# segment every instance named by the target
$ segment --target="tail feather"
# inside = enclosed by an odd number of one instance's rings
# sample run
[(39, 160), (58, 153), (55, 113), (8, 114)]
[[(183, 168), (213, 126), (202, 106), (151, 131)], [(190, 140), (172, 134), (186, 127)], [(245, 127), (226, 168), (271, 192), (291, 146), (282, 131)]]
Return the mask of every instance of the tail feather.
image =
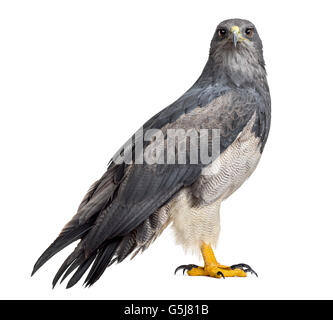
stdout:
[(70, 288), (76, 284), (82, 277), (92, 264), (93, 264), (85, 280), (85, 285), (90, 286), (96, 282), (104, 272), (108, 266), (109, 266), (118, 259), (115, 256), (116, 251), (119, 244), (121, 240), (115, 239), (117, 240), (112, 240), (105, 243), (97, 250), (88, 257), (85, 256), (85, 252), (83, 249), (83, 242), (80, 242), (77, 248), (69, 255), (60, 268), (56, 274), (53, 280), (53, 287), (55, 287), (61, 277), (61, 283), (76, 269), (77, 269), (68, 282), (66, 288)]
[[(82, 250), (79, 249), (80, 243), (78, 247), (70, 254), (59, 269), (54, 278), (52, 283), (53, 287), (54, 288), (61, 277), (62, 277), (61, 283), (65, 278), (66, 278), (69, 273), (79, 266), (80, 262), (80, 257), (83, 262), (85, 260), (81, 258), (83, 254), (82, 255)], [(65, 273), (64, 277), (61, 276)], [(69, 272), (67, 271), (72, 270)]]
[(41, 267), (52, 257), (61, 250), (67, 246), (75, 241), (80, 239), (86, 235), (93, 225), (89, 224), (84, 224), (84, 225), (73, 227), (65, 228), (58, 237), (44, 252), (37, 261), (34, 267), (31, 275), (34, 275), (37, 270)]
[(35, 264), (31, 275), (33, 275), (52, 257), (67, 246), (78, 240), (81, 240), (77, 247), (67, 258), (60, 267), (53, 280), (53, 288), (59, 281), (62, 282), (73, 272), (74, 272), (67, 285), (68, 288), (77, 283), (92, 264), (94, 263), (87, 277), (86, 281), (87, 285), (93, 284), (102, 274), (105, 270), (107, 266), (112, 264), (117, 258), (116, 249), (120, 242), (120, 239), (107, 239), (109, 238), (100, 239), (98, 244), (92, 249), (88, 237), (89, 232), (93, 232), (92, 228), (98, 223), (99, 216), (103, 213), (113, 200), (115, 193), (124, 174), (125, 165), (115, 165), (109, 167), (107, 171), (100, 180), (96, 181), (91, 187), (82, 201), (76, 214), (66, 226), (57, 238), (44, 252), (39, 258)]
[[(82, 277), (84, 274), (88, 269), (94, 260), (96, 256), (97, 255), (91, 255), (90, 257), (82, 262), (79, 267), (71, 278), (67, 284), (66, 289), (70, 288), (76, 284)], [(73, 271), (69, 269), (68, 269), (66, 273), (61, 281), (62, 281)]]
[(110, 266), (111, 262), (115, 262), (112, 259), (120, 242), (120, 240), (116, 239), (118, 240), (113, 240), (102, 248), (99, 251), (92, 267), (86, 279), (85, 280), (85, 287), (90, 286), (94, 284), (101, 276), (104, 272), (108, 266)]
[(76, 259), (76, 261), (71, 264), (64, 274), (60, 282), (61, 283), (76, 269), (82, 265), (85, 261), (84, 255), (82, 255), (82, 256)]
[(67, 284), (67, 288), (74, 286), (90, 268), (83, 285), (87, 287), (91, 286), (99, 279), (106, 269), (115, 262), (120, 263), (132, 253), (134, 252), (132, 258), (139, 252), (145, 248), (143, 244), (137, 242), (137, 234), (136, 230), (126, 235), (106, 240), (99, 245), (95, 250), (87, 253), (86, 246), (89, 239), (87, 236), (95, 222), (91, 221), (87, 224), (81, 226), (70, 223), (64, 229), (59, 236), (41, 256), (36, 263), (33, 270), (33, 274), (53, 256), (62, 249), (76, 240), (82, 239), (75, 249), (65, 260), (55, 275), (52, 283), (54, 288), (58, 282), (62, 283), (68, 276), (74, 272)]

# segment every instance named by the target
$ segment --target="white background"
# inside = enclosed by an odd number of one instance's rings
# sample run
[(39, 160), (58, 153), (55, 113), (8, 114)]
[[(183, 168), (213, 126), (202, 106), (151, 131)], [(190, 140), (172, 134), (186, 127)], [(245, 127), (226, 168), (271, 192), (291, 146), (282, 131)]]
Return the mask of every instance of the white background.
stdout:
[[(332, 103), (333, 25), (331, 21), (331, 1), (163, 1), (67, 1), (0, 1), (0, 129), (1, 139), (0, 192), (1, 196), (0, 267), (1, 282), (0, 298), (85, 299), (182, 299), (333, 298), (333, 288), (332, 131), (333, 107)], [(169, 228), (144, 254), (108, 269), (98, 283), (89, 290), (79, 285), (68, 291), (63, 284), (51, 291), (51, 281), (57, 269), (74, 247), (67, 248), (51, 260), (31, 279), (30, 274), (35, 261), (75, 212), (80, 201), (92, 182), (102, 175), (110, 158), (127, 139), (149, 118), (183, 94), (198, 77), (207, 59), (210, 40), (217, 24), (226, 18), (247, 18), (255, 23), (263, 41), (273, 108), (271, 133), (263, 156), (257, 170), (245, 185), (221, 206), (222, 231), (216, 254), (220, 262), (226, 264), (247, 262), (258, 272), (259, 277), (220, 279), (174, 276), (174, 268), (183, 263), (201, 263), (197, 256), (185, 255), (181, 247), (175, 245), (172, 232)]]

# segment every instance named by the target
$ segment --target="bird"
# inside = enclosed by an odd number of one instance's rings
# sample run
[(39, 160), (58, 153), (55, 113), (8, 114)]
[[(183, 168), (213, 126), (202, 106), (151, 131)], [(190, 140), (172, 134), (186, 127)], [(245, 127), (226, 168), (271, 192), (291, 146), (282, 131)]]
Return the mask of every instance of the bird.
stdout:
[[(257, 274), (248, 264), (241, 263), (228, 266), (218, 263), (214, 253), (220, 231), (220, 204), (237, 190), (255, 170), (263, 152), (269, 134), (271, 119), (271, 101), (263, 52), (263, 45), (256, 27), (251, 21), (236, 18), (225, 20), (218, 24), (210, 44), (208, 59), (199, 78), (181, 97), (147, 121), (111, 159), (103, 176), (92, 185), (80, 204), (76, 214), (64, 227), (54, 242), (47, 248), (34, 265), (32, 275), (52, 257), (68, 245), (77, 242), (77, 246), (60, 267), (53, 280), (53, 286), (70, 276), (66, 288), (71, 288), (85, 275), (84, 286), (89, 287), (97, 281), (108, 267), (146, 250), (168, 226), (172, 225), (177, 243), (185, 248), (203, 254), (203, 267), (192, 264), (179, 266), (174, 273), (181, 270), (189, 276), (204, 276), (216, 278), (235, 277), (245, 277), (250, 273)], [(173, 141), (178, 143), (173, 147), (170, 136), (179, 133)]]

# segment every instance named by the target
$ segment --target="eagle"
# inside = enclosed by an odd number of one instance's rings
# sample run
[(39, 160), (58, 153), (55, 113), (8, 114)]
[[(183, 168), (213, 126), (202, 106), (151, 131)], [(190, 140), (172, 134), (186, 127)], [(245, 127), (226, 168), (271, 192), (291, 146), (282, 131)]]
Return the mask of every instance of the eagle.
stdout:
[(262, 43), (255, 25), (251, 21), (240, 19), (230, 19), (222, 22), (217, 26), (211, 42), (208, 60), (198, 80), (180, 98), (147, 121), (120, 149), (111, 160), (104, 175), (92, 185), (79, 206), (77, 213), (65, 226), (54, 242), (47, 248), (34, 265), (32, 275), (53, 256), (67, 246), (78, 240), (77, 246), (63, 263), (53, 279), (53, 286), (71, 275), (66, 288), (74, 286), (86, 272), (84, 284), (89, 287), (96, 282), (108, 267), (147, 249), (168, 225), (172, 224), (177, 242), (185, 248), (201, 252), (205, 266), (182, 265), (175, 270), (187, 271), (188, 276), (231, 277), (246, 277), (249, 272), (256, 273), (251, 267), (243, 263), (230, 266), (219, 264), (213, 251), (219, 237), (220, 225), (220, 204), (236, 191), (254, 171), (260, 159), (269, 134), (271, 115), (271, 103), (266, 74)]

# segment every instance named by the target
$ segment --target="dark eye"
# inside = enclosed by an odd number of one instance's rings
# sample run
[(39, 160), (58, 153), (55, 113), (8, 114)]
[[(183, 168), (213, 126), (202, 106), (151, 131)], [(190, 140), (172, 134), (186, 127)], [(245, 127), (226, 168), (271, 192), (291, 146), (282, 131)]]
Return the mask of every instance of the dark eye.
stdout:
[(218, 34), (221, 39), (222, 37), (222, 39), (226, 37), (227, 31), (226, 29), (222, 28), (218, 30)]
[(248, 28), (245, 30), (245, 34), (250, 38), (253, 36), (254, 30), (253, 28)]

